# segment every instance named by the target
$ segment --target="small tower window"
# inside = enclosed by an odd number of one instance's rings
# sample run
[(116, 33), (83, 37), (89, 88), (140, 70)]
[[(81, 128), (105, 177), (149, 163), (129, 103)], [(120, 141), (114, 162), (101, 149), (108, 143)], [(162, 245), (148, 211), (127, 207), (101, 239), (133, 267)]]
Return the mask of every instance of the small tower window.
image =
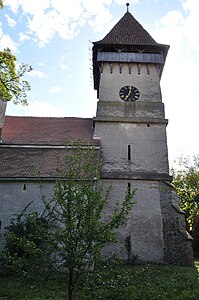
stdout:
[(127, 188), (129, 195), (131, 192), (131, 183), (129, 181), (128, 184)]
[(140, 66), (139, 62), (137, 65), (138, 75), (140, 75), (141, 64)]
[(128, 71), (130, 75), (131, 73), (131, 64), (128, 64)]
[(109, 64), (110, 68), (110, 72), (112, 75), (113, 71), (113, 68), (112, 63)]
[(119, 64), (119, 73), (122, 74), (122, 64)]
[(128, 151), (127, 149), (128, 155), (128, 159), (130, 162), (131, 158), (131, 145), (128, 145), (128, 149), (127, 147)]
[(146, 64), (147, 71), (147, 75), (150, 75), (150, 69), (149, 64)]

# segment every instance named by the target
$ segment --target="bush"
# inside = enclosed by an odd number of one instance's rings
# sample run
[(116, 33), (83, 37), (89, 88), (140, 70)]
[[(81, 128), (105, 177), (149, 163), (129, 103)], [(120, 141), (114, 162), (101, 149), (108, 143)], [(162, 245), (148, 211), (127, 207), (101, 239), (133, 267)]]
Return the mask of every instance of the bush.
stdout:
[(4, 236), (6, 241), (6, 245), (4, 250), (0, 252), (0, 263), (3, 274), (8, 275), (22, 275), (27, 277), (42, 274), (42, 276), (48, 272), (53, 266), (53, 258), (52, 254), (54, 249), (54, 243), (50, 231), (50, 224), (49, 220), (36, 212), (27, 214), (23, 213), (19, 215), (15, 218), (10, 221), (10, 225), (6, 229)]

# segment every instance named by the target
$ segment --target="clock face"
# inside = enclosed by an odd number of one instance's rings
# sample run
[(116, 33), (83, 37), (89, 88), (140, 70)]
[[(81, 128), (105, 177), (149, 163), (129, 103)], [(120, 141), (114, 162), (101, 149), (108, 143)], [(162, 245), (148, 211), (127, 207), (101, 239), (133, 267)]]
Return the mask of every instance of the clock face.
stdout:
[(120, 98), (125, 101), (132, 102), (134, 102), (139, 99), (140, 94), (139, 90), (135, 87), (130, 85), (126, 86), (125, 86), (120, 89), (119, 94)]

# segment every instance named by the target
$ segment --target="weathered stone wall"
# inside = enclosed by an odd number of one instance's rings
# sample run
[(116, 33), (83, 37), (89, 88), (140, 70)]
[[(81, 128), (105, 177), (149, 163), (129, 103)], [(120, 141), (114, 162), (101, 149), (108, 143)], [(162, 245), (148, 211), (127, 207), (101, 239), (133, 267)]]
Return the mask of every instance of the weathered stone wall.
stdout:
[(180, 210), (178, 202), (178, 198), (176, 192), (170, 184), (160, 183), (160, 198), (162, 217), (163, 224), (164, 246), (164, 262), (174, 264), (185, 265), (189, 265), (193, 263), (192, 237), (188, 233), (185, 228), (185, 217), (184, 212)]
[(103, 171), (107, 174), (114, 171), (119, 173), (124, 172), (128, 173), (131, 172), (141, 172), (164, 173), (168, 174), (169, 171), (168, 166), (168, 154), (166, 136), (166, 124), (151, 124), (149, 125), (142, 123), (109, 122), (97, 122), (95, 126), (95, 135), (101, 137), (101, 141), (103, 165)]
[(119, 95), (119, 91), (123, 86), (130, 85), (136, 86), (140, 92), (140, 96), (139, 101), (157, 102), (161, 102), (161, 91), (159, 81), (159, 68), (154, 64), (143, 64), (131, 63), (131, 74), (129, 74), (129, 64), (125, 63), (120, 64), (118, 63), (112, 63), (104, 62), (100, 80), (99, 97), (101, 101), (121, 101)]
[(129, 216), (128, 219), (127, 225), (120, 228), (118, 236), (119, 235), (120, 244), (109, 248), (109, 252), (115, 251), (116, 253), (120, 252), (123, 257), (126, 257), (127, 253), (125, 247), (125, 240), (127, 236), (131, 237), (132, 254), (137, 256), (140, 261), (163, 262), (163, 239), (162, 218), (160, 204), (160, 195), (158, 183), (154, 181), (134, 180), (104, 180), (105, 185), (112, 184), (112, 189), (111, 198), (106, 213), (107, 218), (111, 213), (116, 202), (124, 199), (129, 183), (132, 189), (136, 191), (134, 199), (135, 203)]
[[(0, 231), (1, 235), (4, 231), (4, 228), (9, 225), (11, 219), (22, 212), (22, 211), (32, 200), (33, 202), (28, 208), (27, 212), (34, 211), (38, 211), (42, 212), (44, 208), (41, 199), (41, 187), (42, 185), (42, 190), (44, 194), (48, 197), (52, 196), (52, 192), (53, 182), (46, 182), (40, 186), (40, 183), (26, 180), (22, 181), (13, 181), (7, 182), (9, 181), (0, 182), (0, 189), (1, 193), (0, 204), (0, 215), (1, 227)], [(0, 246), (4, 246), (3, 239), (0, 234)]]

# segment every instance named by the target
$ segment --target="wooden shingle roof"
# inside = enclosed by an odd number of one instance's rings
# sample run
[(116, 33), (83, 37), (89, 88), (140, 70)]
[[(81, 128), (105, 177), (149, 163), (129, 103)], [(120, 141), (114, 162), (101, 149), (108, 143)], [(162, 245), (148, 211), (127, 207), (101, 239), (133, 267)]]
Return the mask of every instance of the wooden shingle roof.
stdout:
[[(169, 47), (168, 45), (162, 44), (157, 43), (152, 37), (142, 26), (132, 15), (128, 10), (124, 15), (119, 21), (105, 37), (101, 40), (93, 43), (93, 71), (94, 87), (97, 91), (99, 97), (99, 89), (100, 73), (99, 68), (101, 62), (98, 62), (97, 56), (98, 52), (121, 52), (144, 53), (159, 53), (163, 55), (163, 60), (165, 62)], [(161, 67), (161, 71), (162, 73), (164, 63)]]
[(128, 12), (126, 12), (122, 18), (119, 21), (112, 29), (101, 41), (95, 42), (95, 44), (114, 44), (135, 45), (157, 45), (157, 43), (135, 18)]

